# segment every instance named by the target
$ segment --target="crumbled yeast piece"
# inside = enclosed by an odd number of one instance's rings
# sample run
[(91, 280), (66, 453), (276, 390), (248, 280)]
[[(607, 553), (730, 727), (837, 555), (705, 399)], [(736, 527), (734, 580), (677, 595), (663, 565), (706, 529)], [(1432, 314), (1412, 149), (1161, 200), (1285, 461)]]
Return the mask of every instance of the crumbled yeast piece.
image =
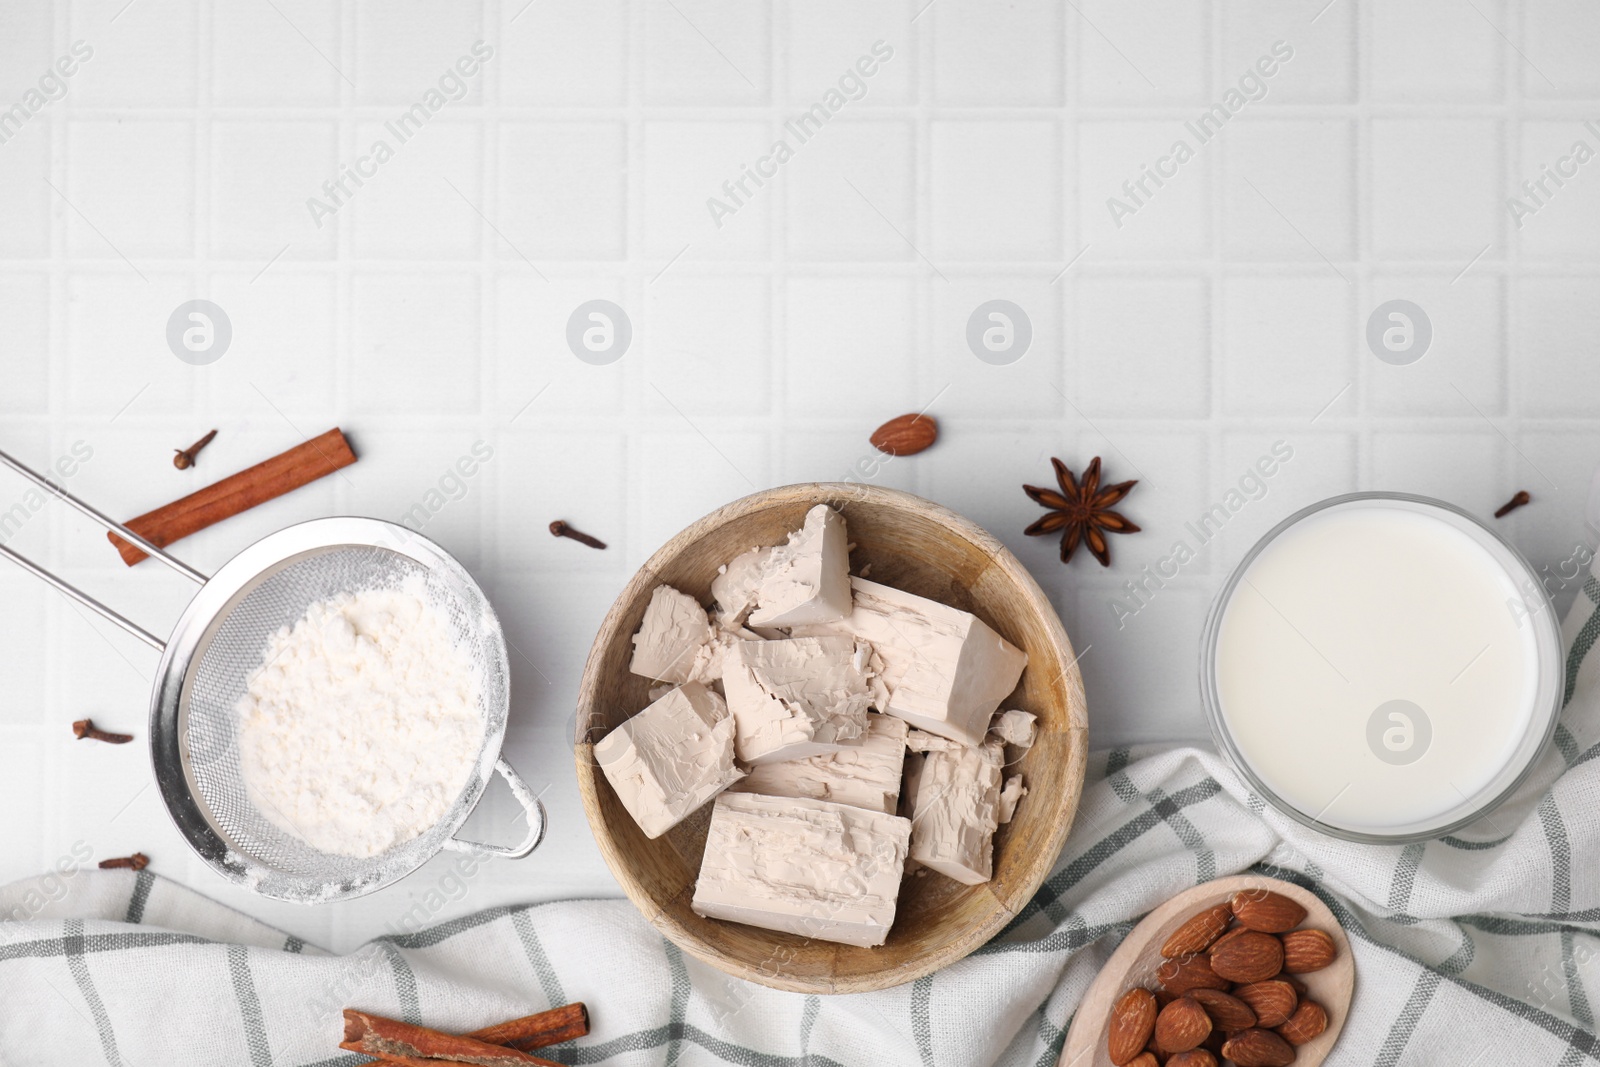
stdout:
[(630, 664), (630, 672), (653, 680), (680, 684), (690, 680), (696, 653), (713, 635), (705, 610), (694, 599), (670, 586), (663, 585), (654, 589), (639, 629), (632, 639), (634, 649)]
[(852, 599), (848, 570), (849, 556), (844, 518), (827, 506), (818, 504), (808, 511), (802, 528), (790, 534), (786, 543), (773, 548), (762, 564), (762, 574), (757, 593), (757, 608), (748, 616), (751, 627), (786, 627), (830, 622), (844, 617), (851, 611)]
[(913, 728), (908, 731), (906, 742), (908, 750), (913, 753), (925, 753), (933, 751), (958, 751), (964, 746), (960, 743), (922, 730)]
[(735, 631), (744, 627), (751, 612), (756, 609), (758, 592), (766, 574), (768, 562), (774, 551), (772, 547), (757, 547), (745, 552), (719, 568), (718, 576), (711, 582), (711, 592), (716, 605), (716, 623), (721, 630)]
[(859, 578), (852, 578), (853, 607), (849, 616), (832, 623), (794, 627), (794, 635), (846, 634), (869, 643), (883, 663), (882, 678), (889, 696), (877, 709), (906, 720), (913, 726), (968, 745), (980, 745), (999, 702), (1013, 691), (1027, 662), (1027, 654), (1013, 646), (974, 615), (907, 592)]
[(797, 797), (835, 802), (894, 815), (900, 793), (908, 727), (902, 719), (868, 713), (866, 735), (833, 751), (798, 759), (753, 765), (748, 775), (731, 788), (735, 791), (782, 797)]
[(634, 652), (630, 666), (631, 672), (674, 685), (694, 681), (706, 686), (720, 685), (726, 656), (740, 641), (763, 641), (764, 636), (742, 626), (726, 627), (722, 625), (725, 617), (718, 613), (716, 626), (696, 601), (670, 586), (661, 586), (654, 590), (639, 631), (633, 636)]
[(992, 877), (992, 838), (998, 826), (1004, 745), (996, 738), (979, 746), (931, 745), (907, 758), (906, 808), (913, 825), (911, 857), (924, 866), (965, 884), (979, 884)]
[(1009, 823), (1015, 815), (1016, 808), (1022, 797), (1026, 796), (1028, 792), (1021, 775), (1014, 775), (1007, 778), (1000, 792), (998, 803), (998, 823), (1003, 824)]
[(866, 734), (866, 715), (872, 699), (867, 670), (868, 653), (849, 637), (829, 636), (767, 641), (737, 641), (723, 660), (723, 687), (735, 721), (738, 759), (749, 764), (797, 759), (833, 750)]
[(1038, 728), (1036, 716), (1022, 710), (1006, 710), (996, 714), (990, 724), (988, 732), (998, 737), (1008, 745), (1025, 751), (1033, 745), (1037, 737)]
[(689, 683), (676, 688), (609, 732), (594, 748), (594, 756), (618, 796), (648, 838), (658, 837), (744, 775), (734, 764), (734, 723), (722, 698), (699, 684)]
[(714, 628), (711, 635), (693, 654), (689, 670), (689, 680), (710, 686), (721, 684), (727, 657), (742, 641), (758, 641), (763, 639), (758, 635), (745, 629), (732, 632)]

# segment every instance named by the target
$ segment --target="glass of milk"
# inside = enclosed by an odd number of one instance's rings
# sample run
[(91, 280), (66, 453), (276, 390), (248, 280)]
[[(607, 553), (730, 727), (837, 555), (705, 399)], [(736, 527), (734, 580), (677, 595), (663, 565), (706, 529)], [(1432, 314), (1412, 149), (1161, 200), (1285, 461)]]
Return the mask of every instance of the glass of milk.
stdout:
[(1263, 537), (1236, 568), (1211, 608), (1202, 640), (1201, 691), (1216, 743), (1255, 790), (1288, 815), (1321, 831), (1358, 842), (1396, 843), (1443, 836), (1488, 813), (1521, 783), (1553, 734), (1563, 699), (1562, 646), (1552, 603), (1532, 568), (1510, 543), (1468, 513), (1438, 500), (1400, 494), (1358, 493), (1324, 500), (1289, 517)]

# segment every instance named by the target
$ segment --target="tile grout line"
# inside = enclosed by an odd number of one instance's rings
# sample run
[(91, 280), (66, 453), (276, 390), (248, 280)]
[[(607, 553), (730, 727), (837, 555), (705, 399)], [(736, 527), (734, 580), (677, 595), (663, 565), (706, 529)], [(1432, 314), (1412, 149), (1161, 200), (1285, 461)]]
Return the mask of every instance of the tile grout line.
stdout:
[[(1369, 108), (1382, 118), (1501, 119), (1508, 117), (1516, 104), (1451, 103), (1434, 101), (1401, 102), (1373, 100)], [(769, 109), (768, 104), (716, 104), (640, 103), (641, 116), (650, 121), (760, 120)], [(521, 104), (507, 102), (498, 109), (512, 121), (623, 121), (631, 115), (626, 105)], [(1034, 104), (935, 104), (941, 118), (957, 121), (1050, 121), (1067, 105), (1059, 102)], [(1213, 101), (1196, 99), (1150, 106), (1072, 103), (1082, 117), (1091, 121), (1160, 121), (1193, 118), (1195, 109)], [(333, 120), (343, 115), (342, 104), (216, 105), (213, 111), (222, 119)], [(180, 120), (194, 117), (196, 106), (165, 104), (117, 106), (90, 104), (73, 107), (74, 116), (89, 121), (114, 121), (119, 119)], [(1252, 122), (1349, 118), (1358, 106), (1350, 102), (1291, 102), (1270, 104), (1270, 117), (1258, 117), (1246, 112), (1240, 117)], [(1542, 119), (1579, 119), (1592, 116), (1591, 97), (1524, 99), (1524, 105)], [(874, 103), (864, 99), (851, 102), (849, 115), (875, 121), (914, 118), (924, 107), (916, 103)], [(392, 118), (396, 101), (353, 104), (353, 115), (364, 122)], [(440, 122), (467, 123), (473, 121), (447, 112), (434, 116)]]
[[(1227, 452), (1228, 435), (1221, 418), (1224, 412), (1226, 383), (1225, 362), (1226, 327), (1228, 322), (1226, 307), (1226, 277), (1221, 268), (1221, 259), (1214, 241), (1213, 256), (1205, 281), (1209, 297), (1210, 317), (1207, 333), (1207, 351), (1210, 359), (1209, 382), (1211, 391), (1207, 435), (1210, 452), (1207, 465), (1208, 500), (1220, 500), (1225, 478), (1222, 470)], [(1220, 99), (1223, 85), (1224, 45), (1226, 30), (1223, 3), (1210, 4), (1210, 43), (1206, 81), (1212, 99)], [(1211, 209), (1211, 228), (1219, 235), (1222, 222), (1221, 196), (1213, 194)], [(1225, 142), (1220, 146), (1225, 164), (1227, 146)]]
[[(203, 0), (196, 5), (195, 45), (196, 57), (195, 83), (196, 111), (192, 141), (194, 182), (193, 227), (193, 261), (186, 280), (191, 298), (213, 299), (217, 295), (213, 290), (209, 254), (216, 243), (214, 233), (220, 223), (215, 214), (217, 208), (212, 161), (214, 134), (212, 107), (214, 100), (213, 65), (209, 60), (215, 53), (215, 0)], [(200, 421), (211, 406), (212, 392), (210, 375), (188, 372), (193, 384), (190, 395), (191, 416)]]
[[(353, 371), (356, 355), (355, 305), (356, 299), (356, 269), (352, 264), (355, 214), (341, 210), (332, 222), (336, 227), (334, 273), (336, 295), (334, 305), (335, 345), (327, 357), (334, 361), (334, 410), (340, 422), (347, 422), (354, 395)], [(339, 70), (353, 72), (350, 76), (339, 78), (336, 84), (339, 97), (338, 141), (342, 150), (342, 158), (356, 159), (358, 139), (356, 109), (358, 81), (364, 81), (367, 72), (359, 65), (358, 19), (354, 0), (340, 0), (337, 10)], [(333, 489), (335, 499), (343, 512), (353, 510), (354, 504), (347, 480), (338, 478)]]
[(645, 159), (647, 143), (643, 104), (645, 17), (641, 0), (628, 0), (625, 46), (627, 57), (625, 95), (628, 147), (627, 275), (618, 294), (634, 319), (634, 356), (620, 385), (629, 426), (623, 451), (625, 467), (621, 484), (626, 507), (624, 522), (631, 565), (645, 562), (645, 501), (641, 478), (633, 475), (644, 470), (645, 432), (640, 430), (645, 404), (641, 363), (652, 344), (651, 331), (653, 315), (649, 305), (648, 284), (642, 281), (643, 272), (648, 270), (644, 222), (644, 196), (649, 174)]
[[(1069, 28), (1071, 16), (1064, 9), (1058, 13), (1059, 50), (1064, 60), (1058, 96), (1061, 132), (1058, 147), (1058, 165), (1062, 183), (1061, 216), (1058, 226), (1062, 261), (1069, 264), (1081, 247), (1082, 222), (1081, 199), (1081, 168), (1077, 166), (1080, 131), (1080, 112), (1083, 96), (1083, 36), (1074, 37)], [(1061, 352), (1056, 362), (1061, 385), (1062, 396), (1056, 410), (1064, 421), (1068, 416), (1067, 397), (1081, 395), (1083, 351), (1078, 316), (1079, 282), (1066, 267), (1066, 273), (1059, 279), (1061, 288), (1055, 299), (1059, 315)]]
[[(1504, 246), (1501, 255), (1507, 265), (1500, 277), (1501, 321), (1504, 339), (1500, 389), (1501, 401), (1514, 444), (1512, 452), (1502, 448), (1502, 470), (1510, 474), (1512, 484), (1519, 484), (1521, 461), (1514, 451), (1524, 439), (1520, 401), (1520, 382), (1511, 342), (1518, 334), (1523, 275), (1523, 243), (1500, 215), (1500, 235)], [(1507, 114), (1499, 129), (1500, 143), (1499, 161), (1502, 167), (1514, 167), (1514, 172), (1502, 175), (1502, 187), (1511, 187), (1517, 174), (1525, 172), (1527, 160), (1523, 158), (1523, 114), (1526, 103), (1527, 72), (1517, 63), (1510, 40), (1502, 37), (1497, 46), (1500, 54), (1503, 99), (1507, 106)], [(1527, 41), (1526, 0), (1507, 0), (1505, 11), (1508, 24), (1520, 41)]]
[[(791, 182), (777, 183), (777, 174), (771, 181), (775, 182), (768, 220), (769, 261), (773, 268), (763, 292), (768, 308), (766, 323), (770, 355), (767, 370), (766, 406), (773, 422), (767, 433), (766, 477), (757, 479), (766, 485), (786, 485), (791, 425), (787, 401), (790, 362), (794, 357), (788, 346), (788, 303), (789, 283), (788, 246)], [(780, 137), (785, 110), (792, 95), (786, 53), (778, 46), (782, 36), (777, 22), (789, 14), (787, 6), (767, 6), (767, 109), (766, 129), (772, 144)]]
[(1365, 17), (1366, 4), (1351, 4), (1350, 58), (1356, 115), (1351, 125), (1353, 140), (1350, 155), (1356, 216), (1352, 221), (1352, 248), (1358, 264), (1345, 317), (1351, 338), (1348, 348), (1353, 357), (1351, 369), (1355, 383), (1351, 399), (1361, 428), (1355, 438), (1354, 477), (1357, 488), (1366, 490), (1375, 484), (1374, 436), (1370, 420), (1362, 417), (1367, 410), (1372, 380), (1371, 354), (1362, 354), (1359, 340), (1364, 334), (1364, 310), (1373, 306), (1373, 273), (1371, 263), (1374, 249), (1371, 232), (1373, 185), (1373, 139), (1372, 135), (1370, 65), (1361, 63), (1360, 56), (1372, 46), (1374, 33), (1370, 19)]
[[(479, 315), (477, 343), (478, 398), (474, 441), (497, 439), (499, 388), (503, 351), (498, 325), (501, 302), (497, 239), (483, 219), (478, 219), (479, 259), (477, 276)], [(490, 62), (493, 69), (483, 71), (478, 87), (482, 95), (479, 111), (478, 199), (490, 219), (504, 219), (499, 171), (502, 136), (500, 106), (502, 98), (501, 71), (509, 52), (505, 39), (509, 28), (501, 0), (482, 0), (479, 11), (479, 38), (494, 46), (499, 63)], [(483, 491), (476, 494), (478, 562), (487, 575), (503, 573), (503, 550), (500, 526), (500, 472), (497, 467), (486, 472)]]
[[(51, 203), (46, 229), (51, 252), (47, 279), (49, 305), (47, 346), (52, 367), (47, 376), (50, 412), (45, 437), (52, 451), (65, 436), (68, 406), (66, 393), (71, 387), (67, 330), (70, 319), (70, 287), (67, 265), (67, 216)], [(46, 635), (43, 662), (45, 673), (44, 693), (51, 711), (66, 707), (68, 695), (67, 638), (61, 598), (48, 596), (42, 600)], [(68, 188), (70, 129), (67, 113), (47, 115), (51, 155), (50, 174), (61, 188)], [(47, 831), (55, 840), (62, 840), (69, 831), (65, 805), (52, 795), (35, 841), (37, 860), (33, 867), (42, 868), (47, 855), (43, 836)], [(60, 573), (62, 535), (60, 508), (53, 508), (45, 517), (48, 539), (47, 566)], [(68, 2), (56, 6), (52, 37), (57, 46), (56, 55), (66, 54), (72, 39), (72, 7)], [(61, 783), (60, 751), (50, 752), (45, 742), (53, 723), (46, 713), (37, 738), (47, 754), (44, 763), (50, 782)]]
[[(936, 5), (926, 12), (926, 18), (910, 23), (906, 46), (914, 63), (912, 97), (914, 140), (911, 173), (911, 208), (916, 246), (937, 251), (933, 238), (932, 195), (934, 109), (937, 96), (937, 23), (943, 15)], [(914, 401), (920, 406), (941, 385), (928, 376), (940, 342), (935, 309), (939, 302), (934, 296), (936, 280), (914, 256), (907, 261), (913, 274), (912, 292), (916, 302), (915, 319), (923, 350), (931, 357), (921, 362), (922, 371), (914, 376), (920, 387)], [(920, 463), (911, 469), (910, 490), (922, 496), (928, 493), (928, 476)], [(925, 1), (909, 0), (908, 7)]]

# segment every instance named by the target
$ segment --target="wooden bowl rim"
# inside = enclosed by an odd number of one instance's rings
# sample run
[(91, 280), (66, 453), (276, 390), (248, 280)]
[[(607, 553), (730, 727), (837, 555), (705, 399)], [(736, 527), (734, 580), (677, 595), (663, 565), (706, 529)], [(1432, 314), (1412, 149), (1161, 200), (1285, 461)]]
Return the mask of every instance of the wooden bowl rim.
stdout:
[[(656, 929), (688, 954), (733, 976), (784, 991), (818, 994), (870, 992), (906, 984), (966, 957), (989, 940), (1017, 913), (991, 892), (993, 913), (958, 937), (909, 964), (839, 978), (801, 977), (779, 974), (729, 957), (665, 911), (624, 864), (600, 808), (598, 789), (599, 769), (582, 724), (592, 720), (599, 684), (600, 659), (622, 629), (629, 605), (661, 581), (659, 574), (693, 542), (736, 519), (775, 508), (842, 500), (919, 511), (937, 518), (949, 533), (963, 537), (1015, 582), (1039, 612), (1050, 642), (1059, 647), (1068, 665), (1052, 686), (1082, 694), (1082, 679), (1072, 645), (1053, 605), (1031, 574), (1008, 548), (976, 523), (939, 504), (901, 490), (863, 484), (812, 482), (761, 490), (724, 505), (686, 527), (653, 553), (619, 592), (596, 635), (584, 668), (577, 703), (575, 750), (576, 775), (587, 822), (605, 861), (629, 899)], [(1087, 768), (1087, 712), (1083, 701), (1068, 700), (1066, 790), (1059, 794), (1047, 847), (1040, 851), (1049, 861), (1036, 864), (1017, 900), (1031, 900), (1050, 873), (1074, 821)]]
[[(1339, 955), (1333, 964), (1323, 970), (1297, 976), (1303, 981), (1320, 976), (1316, 984), (1342, 986), (1344, 999), (1336, 1015), (1322, 996), (1318, 998), (1331, 1015), (1325, 1032), (1296, 1050), (1296, 1065), (1314, 1067), (1327, 1058), (1344, 1026), (1354, 999), (1355, 962), (1348, 938), (1336, 915), (1316, 894), (1296, 884), (1260, 874), (1246, 873), (1217, 878), (1180, 892), (1148, 913), (1124, 938), (1089, 985), (1077, 1008), (1056, 1067), (1090, 1067), (1110, 1063), (1106, 1040), (1111, 1005), (1133, 980), (1132, 968), (1145, 948), (1165, 939), (1184, 920), (1204, 908), (1226, 901), (1243, 889), (1266, 889), (1289, 897), (1307, 909), (1307, 918), (1297, 929), (1310, 925), (1331, 934)], [(1142, 983), (1154, 974), (1137, 979)]]

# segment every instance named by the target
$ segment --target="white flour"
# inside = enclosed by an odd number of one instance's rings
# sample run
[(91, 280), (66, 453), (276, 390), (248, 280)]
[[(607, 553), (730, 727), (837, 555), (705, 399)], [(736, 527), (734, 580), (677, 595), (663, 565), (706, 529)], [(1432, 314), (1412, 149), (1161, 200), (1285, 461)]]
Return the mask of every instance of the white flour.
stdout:
[(313, 604), (300, 621), (274, 635), (238, 706), (241, 770), (251, 800), (271, 822), (323, 852), (360, 857), (374, 856), (429, 829), (446, 814), (474, 771), (486, 727), (479, 709), (480, 687), (468, 653), (453, 642), (446, 614), (425, 600), (420, 580), (411, 579), (402, 590), (373, 590)]

